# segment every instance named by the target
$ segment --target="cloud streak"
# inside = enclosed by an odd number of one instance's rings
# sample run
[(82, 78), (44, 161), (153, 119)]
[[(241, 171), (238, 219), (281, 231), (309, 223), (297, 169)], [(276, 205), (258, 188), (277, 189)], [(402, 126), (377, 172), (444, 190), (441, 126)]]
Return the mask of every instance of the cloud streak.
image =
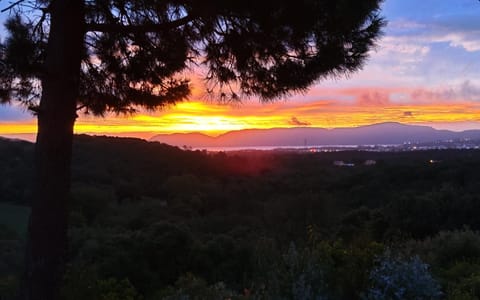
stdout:
[(293, 116), (292, 116), (290, 120), (288, 122), (289, 125), (296, 126), (308, 126), (313, 125), (309, 122), (303, 121), (300, 121), (297, 117)]

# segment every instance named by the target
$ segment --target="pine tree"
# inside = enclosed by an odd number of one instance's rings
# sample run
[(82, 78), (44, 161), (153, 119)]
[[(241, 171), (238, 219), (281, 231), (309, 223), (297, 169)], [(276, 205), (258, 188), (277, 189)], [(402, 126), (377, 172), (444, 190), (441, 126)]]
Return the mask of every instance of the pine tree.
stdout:
[(36, 177), (28, 237), (25, 278), (22, 293), (22, 299), (57, 299), (66, 258), (68, 214), (73, 128), (78, 113), (88, 113), (101, 116), (107, 113), (132, 113), (139, 108), (156, 109), (188, 99), (191, 84), (185, 74), (199, 69), (206, 74), (207, 91), (219, 99), (232, 100), (255, 96), (265, 101), (304, 91), (318, 80), (353, 73), (361, 68), (380, 34), (384, 21), (379, 15), (380, 0), (303, 0), (297, 1), (275, 0), (78, 0), (20, 0), (5, 9), (14, 15), (6, 23), (8, 35), (1, 48), (0, 102), (20, 101), (27, 106), (38, 118), (38, 128), (35, 156)]

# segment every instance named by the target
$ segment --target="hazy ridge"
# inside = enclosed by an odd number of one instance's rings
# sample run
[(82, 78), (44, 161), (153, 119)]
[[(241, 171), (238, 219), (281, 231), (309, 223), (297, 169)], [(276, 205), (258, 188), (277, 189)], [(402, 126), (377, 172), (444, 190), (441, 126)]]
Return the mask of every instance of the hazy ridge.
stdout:
[(399, 123), (389, 122), (351, 128), (338, 128), (332, 129), (305, 127), (262, 129), (252, 129), (233, 131), (214, 137), (199, 133), (158, 134), (149, 139), (176, 146), (201, 147), (225, 147), (280, 146), (360, 145), (376, 145), (387, 144), (420, 143), (459, 139), (480, 139), (480, 130), (470, 130), (459, 132), (444, 130), (438, 130), (428, 126), (408, 125)]

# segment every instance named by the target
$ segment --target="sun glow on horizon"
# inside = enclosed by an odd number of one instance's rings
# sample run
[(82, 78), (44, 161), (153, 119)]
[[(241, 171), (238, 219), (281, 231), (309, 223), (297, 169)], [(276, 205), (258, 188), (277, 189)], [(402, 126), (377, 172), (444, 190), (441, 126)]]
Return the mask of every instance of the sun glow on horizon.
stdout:
[[(213, 136), (219, 135), (229, 131), (248, 129), (282, 128), (303, 126), (329, 128), (340, 127), (354, 127), (385, 122), (398, 122), (408, 124), (430, 125), (434, 127), (455, 129), (456, 123), (461, 124), (456, 127), (461, 129), (480, 128), (480, 103), (465, 102), (443, 103), (394, 104), (388, 103), (382, 105), (344, 104), (321, 100), (307, 103), (300, 103), (292, 102), (263, 104), (255, 103), (233, 106), (197, 101), (185, 102), (165, 110), (157, 112), (141, 112), (132, 116), (122, 116), (108, 115), (103, 118), (88, 116), (81, 116), (77, 121), (75, 127), (75, 133), (102, 134), (110, 135), (133, 136), (146, 138), (158, 133), (181, 133), (198, 132)], [(36, 133), (36, 123), (34, 119), (23, 122), (0, 122), (0, 134), (9, 135), (32, 133)]]
[[(384, 34), (378, 41), (378, 47), (370, 53), (367, 62), (362, 70), (349, 76), (322, 81), (312, 86), (308, 92), (275, 102), (262, 104), (256, 99), (232, 105), (221, 105), (214, 101), (199, 101), (208, 97), (205, 92), (204, 70), (190, 70), (185, 72), (185, 77), (191, 79), (191, 101), (186, 101), (157, 112), (141, 111), (136, 115), (127, 117), (107, 114), (104, 118), (80, 115), (75, 126), (75, 133), (99, 134), (148, 138), (158, 133), (178, 133), (199, 132), (214, 136), (230, 131), (255, 128), (259, 129), (304, 126), (329, 128), (342, 127), (354, 127), (385, 122), (425, 125), (440, 129), (459, 130), (480, 129), (480, 70), (477, 63), (480, 52), (480, 34), (473, 25), (480, 10), (478, 3), (462, 4), (445, 1), (440, 5), (423, 4), (429, 10), (415, 10), (419, 2), (412, 0), (388, 0), (383, 3), (382, 12), (388, 21)], [(36, 120), (26, 113), (24, 109), (13, 104), (8, 106), (0, 106), (0, 135), (36, 134)]]

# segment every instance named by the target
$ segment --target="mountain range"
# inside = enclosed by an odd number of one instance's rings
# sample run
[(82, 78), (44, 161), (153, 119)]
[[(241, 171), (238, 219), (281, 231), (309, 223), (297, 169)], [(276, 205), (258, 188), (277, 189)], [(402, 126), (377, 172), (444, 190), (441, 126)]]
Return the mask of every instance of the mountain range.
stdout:
[(288, 146), (311, 146), (334, 145), (391, 145), (409, 143), (423, 143), (439, 141), (465, 139), (480, 139), (480, 130), (470, 130), (459, 132), (444, 130), (438, 130), (428, 126), (410, 125), (392, 122), (388, 122), (352, 128), (336, 128), (332, 129), (305, 127), (261, 129), (251, 129), (231, 131), (216, 137), (212, 137), (201, 133), (187, 133), (161, 134), (153, 136), (150, 140), (181, 147), (185, 146), (195, 148), (222, 147)]

